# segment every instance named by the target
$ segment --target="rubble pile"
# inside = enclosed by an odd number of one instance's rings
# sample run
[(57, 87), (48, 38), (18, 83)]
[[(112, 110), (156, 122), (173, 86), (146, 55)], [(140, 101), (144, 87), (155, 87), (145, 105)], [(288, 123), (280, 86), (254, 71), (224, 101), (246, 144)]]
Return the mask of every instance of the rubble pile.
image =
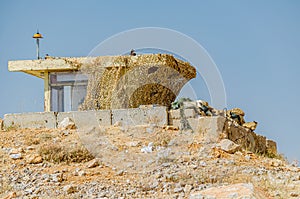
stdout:
[[(253, 131), (256, 129), (257, 123), (256, 121), (250, 122), (245, 122), (244, 118), (245, 114), (243, 110), (239, 108), (234, 108), (230, 110), (222, 109), (224, 110), (218, 110), (210, 106), (207, 101), (199, 100), (193, 101), (188, 98), (182, 98), (177, 101), (176, 101), (171, 104), (171, 109), (173, 110), (177, 110), (178, 108), (181, 112), (180, 115), (181, 119), (182, 119), (186, 118), (185, 114), (181, 110), (192, 109), (194, 110), (194, 114), (193, 117), (216, 116), (223, 116), (230, 120), (235, 122), (235, 123)], [(185, 127), (181, 127), (182, 130)]]
[[(177, 101), (172, 103), (171, 108), (169, 115), (169, 123), (183, 131), (189, 130), (196, 133), (203, 132), (203, 137), (207, 137), (206, 142), (214, 142), (218, 141), (222, 139), (228, 139), (239, 145), (241, 147), (245, 149), (263, 154), (267, 154), (273, 156), (277, 154), (277, 149), (276, 144), (273, 140), (268, 140), (265, 136), (259, 135), (254, 132), (256, 128), (258, 123), (255, 121), (249, 122), (245, 122), (244, 118), (245, 114), (243, 110), (239, 108), (234, 108), (230, 110), (222, 109), (224, 110), (218, 110), (212, 107), (205, 101), (201, 100), (193, 101), (187, 98), (182, 98)], [(206, 125), (212, 122), (206, 119), (211, 117), (216, 118), (218, 130), (220, 131), (216, 130), (212, 125)], [(218, 135), (215, 134), (218, 131)]]

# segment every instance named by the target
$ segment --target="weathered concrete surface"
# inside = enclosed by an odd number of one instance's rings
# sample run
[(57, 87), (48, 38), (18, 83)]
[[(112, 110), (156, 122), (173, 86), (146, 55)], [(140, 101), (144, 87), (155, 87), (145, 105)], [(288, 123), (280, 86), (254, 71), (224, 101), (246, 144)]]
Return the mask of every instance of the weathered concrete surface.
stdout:
[(5, 114), (4, 117), (4, 127), (6, 128), (10, 127), (23, 128), (56, 128), (56, 114), (53, 112), (37, 112), (33, 113), (29, 113), (9, 114)]
[[(202, 138), (203, 139), (198, 138), (201, 140), (206, 143), (210, 143), (217, 142), (219, 141), (223, 132), (223, 130), (225, 122), (225, 118), (221, 116), (215, 116), (213, 117), (206, 117), (192, 118), (188, 118), (184, 121), (187, 121), (191, 128), (192, 128), (193, 132), (199, 134)], [(172, 121), (172, 125), (181, 129), (183, 121), (182, 119), (173, 119)]]
[(86, 111), (62, 112), (57, 113), (53, 112), (30, 113), (14, 114), (6, 114), (4, 117), (4, 125), (6, 128), (12, 126), (18, 128), (58, 128), (58, 126), (64, 119), (68, 117), (74, 122), (76, 127), (80, 129), (89, 129), (94, 127), (107, 126), (115, 124), (116, 122), (120, 122), (124, 125), (135, 125), (154, 124), (158, 126), (163, 126), (168, 124), (168, 116), (167, 107), (161, 106), (144, 106), (140, 108), (108, 110)]
[(122, 56), (100, 57), (95, 59), (91, 59), (90, 63), (86, 62), (81, 67), (81, 71), (89, 77), (89, 79), (86, 98), (80, 109), (81, 110), (116, 109), (135, 108), (142, 104), (152, 104), (168, 106), (173, 102), (185, 83), (191, 79), (196, 77), (196, 70), (188, 63), (175, 58), (171, 55), (163, 54), (143, 54), (145, 55), (129, 56)]
[(242, 126), (230, 119), (222, 116), (205, 117), (201, 117), (196, 114), (195, 110), (191, 108), (187, 108), (182, 110), (183, 114), (180, 113), (180, 109), (174, 110), (169, 110), (169, 124), (177, 127), (182, 130), (186, 130), (189, 126), (193, 132), (202, 136), (201, 140), (206, 143), (218, 142), (222, 139), (228, 139), (239, 145), (243, 148), (253, 152), (256, 152), (264, 154), (277, 154), (276, 142), (271, 140), (267, 140), (265, 136), (259, 135), (247, 128)]
[(57, 124), (59, 124), (63, 119), (67, 117), (71, 118), (77, 128), (81, 129), (86, 128), (84, 129), (89, 128), (103, 126), (111, 125), (111, 110), (101, 110), (97, 111), (84, 111), (64, 112), (59, 112), (57, 115)]
[[(48, 73), (55, 72), (68, 72), (79, 71), (88, 76), (89, 79), (87, 89), (87, 95), (79, 110), (119, 109), (130, 108), (135, 108), (142, 104), (152, 104), (168, 106), (173, 102), (183, 86), (187, 82), (191, 79), (196, 77), (196, 69), (188, 63), (178, 59), (172, 55), (164, 54), (142, 54), (135, 56), (128, 55), (116, 56), (82, 57), (48, 57), (44, 59), (34, 60), (29, 60), (9, 61), (8, 66), (8, 71), (21, 71), (47, 80)], [(45, 81), (45, 88), (49, 87), (47, 81)]]
[[(181, 115), (180, 109), (175, 109), (177, 110), (170, 110), (169, 113), (169, 117), (171, 120), (169, 121), (172, 121), (172, 119), (181, 119), (182, 116)], [(184, 109), (183, 112), (184, 116), (183, 114), (183, 117), (188, 118), (194, 118), (196, 117), (196, 113), (194, 109)]]
[(78, 70), (82, 64), (87, 58), (88, 57), (75, 57), (69, 58), (65, 57), (57, 58), (52, 57), (48, 59), (28, 60), (8, 61), (8, 70), (11, 71), (21, 71), (42, 78), (44, 78), (44, 72), (47, 71), (67, 71)]
[(157, 106), (159, 107), (146, 108), (142, 108), (122, 109), (116, 109), (112, 110), (112, 124), (115, 124), (116, 122), (120, 122), (124, 125), (138, 125), (151, 124), (155, 124), (159, 126), (163, 126), (168, 124), (168, 116), (167, 107), (163, 106)]

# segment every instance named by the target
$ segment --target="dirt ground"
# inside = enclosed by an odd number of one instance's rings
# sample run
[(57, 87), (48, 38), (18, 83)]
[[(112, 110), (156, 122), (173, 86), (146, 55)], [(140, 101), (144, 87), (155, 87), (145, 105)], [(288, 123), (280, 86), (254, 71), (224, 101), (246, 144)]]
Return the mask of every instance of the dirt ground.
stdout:
[(189, 132), (150, 126), (139, 126), (133, 127), (111, 126), (84, 132), (62, 129), (51, 130), (47, 129), (25, 129), (21, 130), (11, 129), (4, 131), (0, 131), (0, 142), (1, 146), (0, 155), (0, 198), (190, 198), (192, 194), (214, 187), (239, 183), (249, 183), (254, 185), (257, 198), (300, 198), (300, 168), (295, 165), (291, 165), (278, 156), (277, 158), (268, 158), (245, 150), (241, 150), (232, 154), (222, 151), (217, 143), (201, 143)]

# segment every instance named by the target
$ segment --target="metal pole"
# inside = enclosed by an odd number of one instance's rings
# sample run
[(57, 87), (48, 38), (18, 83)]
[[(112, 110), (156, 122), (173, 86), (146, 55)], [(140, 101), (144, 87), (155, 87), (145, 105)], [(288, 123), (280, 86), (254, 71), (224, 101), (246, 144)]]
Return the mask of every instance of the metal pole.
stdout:
[(36, 41), (37, 45), (37, 59), (40, 59), (39, 52), (39, 39), (38, 37)]

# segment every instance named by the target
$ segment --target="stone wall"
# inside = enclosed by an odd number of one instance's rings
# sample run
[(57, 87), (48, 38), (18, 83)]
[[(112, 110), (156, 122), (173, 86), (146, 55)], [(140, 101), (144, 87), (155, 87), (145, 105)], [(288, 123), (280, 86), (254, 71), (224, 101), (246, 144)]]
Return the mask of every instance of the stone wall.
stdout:
[(201, 140), (205, 143), (216, 143), (223, 139), (228, 139), (239, 145), (243, 148), (256, 153), (267, 154), (277, 154), (277, 149), (276, 142), (269, 140), (264, 136), (257, 134), (251, 130), (238, 124), (238, 123), (227, 117), (226, 117), (222, 111), (214, 111), (215, 116), (201, 116), (197, 110), (196, 111), (197, 107), (195, 107), (196, 103), (190, 102), (193, 106), (183, 106), (183, 108), (178, 109), (169, 111), (169, 124), (174, 126), (184, 131), (192, 131), (196, 134), (198, 134), (202, 137)]
[(277, 154), (276, 142), (269, 140), (264, 136), (257, 134), (251, 130), (238, 124), (238, 123), (227, 117), (220, 111), (212, 111), (217, 115), (213, 116), (201, 116), (194, 106), (187, 106), (181, 109), (173, 110), (168, 111), (167, 107), (163, 106), (145, 105), (138, 108), (89, 111), (61, 112), (60, 113), (50, 112), (33, 113), (11, 114), (6, 114), (4, 117), (4, 128), (14, 127), (15, 128), (58, 128), (59, 124), (66, 118), (68, 118), (75, 123), (75, 126), (79, 129), (99, 128), (101, 126), (108, 126), (117, 124), (127, 126), (154, 124), (158, 126), (165, 126), (170, 125), (183, 131), (188, 131), (192, 132), (195, 138), (205, 144), (216, 143), (223, 139), (228, 139), (239, 145), (243, 148), (253, 152), (265, 154)]

